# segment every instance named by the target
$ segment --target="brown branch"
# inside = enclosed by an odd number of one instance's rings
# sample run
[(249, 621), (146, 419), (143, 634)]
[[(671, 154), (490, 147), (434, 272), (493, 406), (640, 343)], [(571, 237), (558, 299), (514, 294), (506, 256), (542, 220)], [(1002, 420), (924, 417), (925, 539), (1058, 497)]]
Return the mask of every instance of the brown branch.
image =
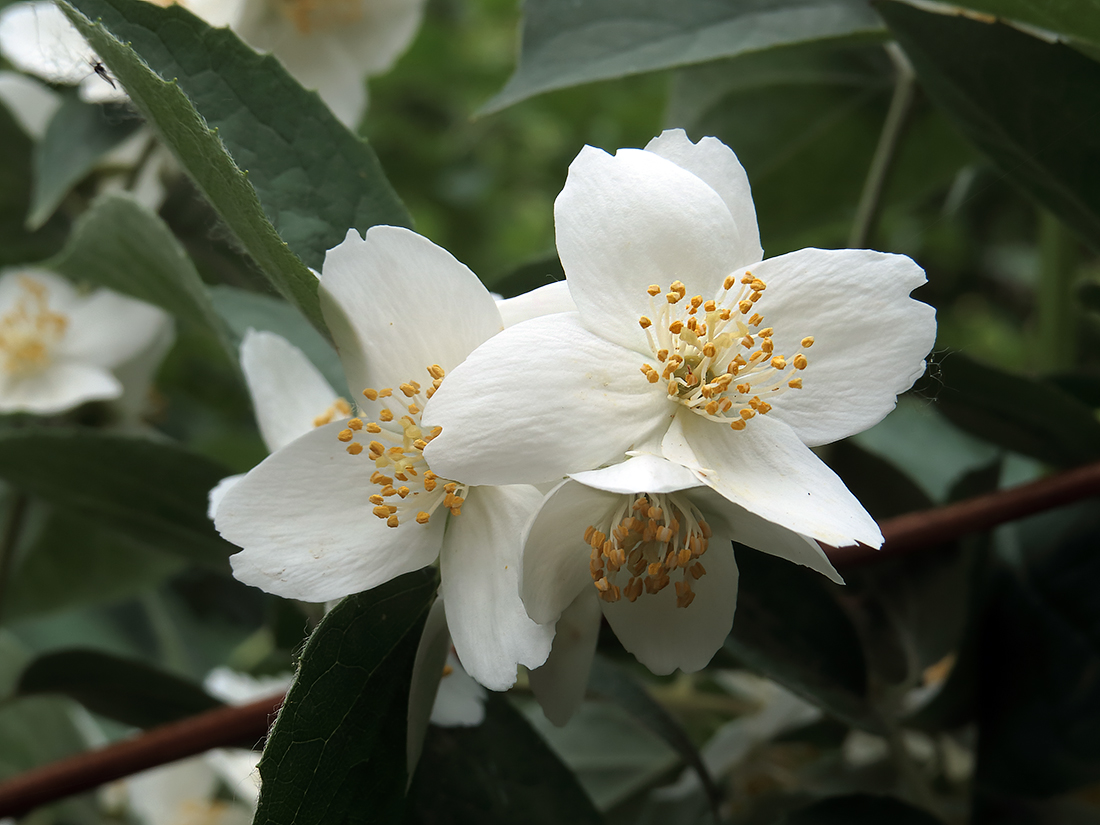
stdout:
[(261, 741), (267, 734), (269, 721), (281, 706), (284, 696), (277, 695), (245, 705), (222, 707), (149, 730), (143, 733), (100, 749), (79, 754), (18, 775), (0, 784), (0, 817), (21, 815), (37, 806), (85, 791), (144, 770), (205, 752), (213, 748)]
[[(216, 748), (260, 740), (265, 736), (271, 716), (277, 711), (284, 697), (277, 696), (242, 706), (221, 708), (151, 730), (127, 740), (34, 769), (0, 784), (0, 817), (18, 815), (35, 807), (144, 770)], [(831, 559), (839, 566), (852, 566), (942, 544), (962, 536), (1100, 494), (1100, 461), (1005, 491), (999, 491), (935, 509), (901, 516), (881, 523), (885, 543), (881, 551), (864, 546), (826, 549)]]

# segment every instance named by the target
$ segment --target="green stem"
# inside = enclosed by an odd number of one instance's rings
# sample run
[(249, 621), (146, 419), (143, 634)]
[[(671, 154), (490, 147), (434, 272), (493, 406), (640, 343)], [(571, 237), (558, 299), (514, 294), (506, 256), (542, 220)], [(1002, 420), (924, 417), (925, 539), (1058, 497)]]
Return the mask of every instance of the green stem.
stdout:
[(1045, 209), (1039, 212), (1039, 249), (1038, 330), (1039, 346), (1036, 351), (1042, 361), (1031, 366), (1049, 369), (1070, 369), (1075, 362), (1078, 315), (1073, 288), (1076, 271), (1076, 246), (1073, 238), (1057, 218)]
[(898, 145), (911, 109), (915, 89), (914, 72), (907, 58), (896, 44), (889, 44), (886, 48), (896, 68), (896, 78), (894, 91), (875, 152), (863, 188), (848, 242), (849, 248), (861, 248), (865, 247), (877, 221), (886, 179), (895, 158)]
[(9, 491), (10, 499), (2, 536), (0, 540), (0, 621), (2, 621), (4, 604), (9, 584), (15, 565), (15, 558), (29, 505), (29, 495), (20, 491)]

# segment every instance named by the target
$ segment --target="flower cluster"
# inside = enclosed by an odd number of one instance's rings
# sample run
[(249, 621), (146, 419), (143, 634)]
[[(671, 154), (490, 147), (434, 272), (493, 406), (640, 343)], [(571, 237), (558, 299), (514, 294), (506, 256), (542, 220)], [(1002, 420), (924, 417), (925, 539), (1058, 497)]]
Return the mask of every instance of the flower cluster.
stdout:
[(237, 578), (284, 596), (317, 601), (344, 596), (439, 560), (447, 619), (459, 658), (474, 677), (494, 690), (513, 684), (517, 663), (532, 668), (531, 684), (551, 720), (565, 721), (581, 700), (602, 614), (628, 650), (657, 674), (704, 668), (731, 629), (738, 590), (733, 541), (788, 559), (841, 582), (820, 545), (882, 544), (877, 526), (837, 476), (810, 450), (876, 424), (921, 373), (935, 336), (934, 310), (909, 296), (925, 276), (910, 258), (864, 250), (803, 250), (764, 261), (747, 177), (732, 151), (711, 137), (694, 144), (678, 129), (613, 156), (588, 146), (576, 157), (555, 207), (558, 251), (568, 279), (524, 301), (510, 326), (473, 273), (424, 238), (394, 227), (373, 227), (364, 238), (353, 232), (327, 255), (321, 278), (322, 305), (355, 398), (320, 413), (314, 429), (285, 445), (233, 487), (216, 510), (218, 530), (244, 550), (232, 558)]

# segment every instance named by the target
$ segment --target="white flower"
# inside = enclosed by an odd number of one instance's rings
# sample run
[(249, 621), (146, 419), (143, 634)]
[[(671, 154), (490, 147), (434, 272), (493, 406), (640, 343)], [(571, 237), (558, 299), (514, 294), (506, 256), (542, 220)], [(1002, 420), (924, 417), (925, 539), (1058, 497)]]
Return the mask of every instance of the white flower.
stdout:
[[(515, 681), (516, 662), (537, 668), (549, 652), (552, 629), (540, 627), (527, 616), (518, 594), (519, 535), (542, 498), (535, 488), (524, 486), (473, 486), (433, 474), (421, 451), (436, 434), (419, 427), (425, 401), (469, 352), (503, 328), (499, 310), (476, 276), (442, 249), (405, 228), (373, 226), (363, 240), (354, 230), (326, 256), (319, 288), (324, 315), (338, 347), (350, 388), (362, 391), (359, 417), (321, 425), (280, 448), (226, 493), (216, 511), (216, 525), (224, 537), (245, 549), (230, 559), (236, 578), (283, 597), (319, 602), (366, 590), (439, 559), (447, 624), (462, 665), (487, 688), (505, 689)], [(282, 389), (272, 386), (271, 398), (281, 398)]]
[(61, 96), (40, 82), (23, 74), (5, 70), (0, 72), (0, 99), (19, 123), (26, 134), (38, 141), (44, 136), (49, 122), (61, 104)]
[(59, 413), (89, 401), (120, 399), (126, 389), (115, 370), (144, 366), (145, 355), (155, 348), (162, 355), (164, 342), (171, 339), (172, 318), (155, 306), (102, 289), (82, 295), (66, 280), (48, 271), (36, 269), (7, 270), (0, 274), (0, 413), (26, 412), (44, 415)]
[(814, 569), (838, 583), (843, 582), (817, 543), (732, 504), (701, 483), (690, 470), (657, 456), (641, 455), (604, 469), (575, 474), (552, 490), (527, 532), (521, 576), (521, 595), (530, 616), (539, 623), (557, 624), (557, 634), (548, 663), (531, 673), (531, 686), (550, 720), (563, 725), (582, 699), (595, 645), (601, 610), (624, 647), (655, 673), (692, 672), (704, 668), (731, 631), (736, 604), (738, 573), (731, 542), (736, 541)]
[[(258, 50), (272, 52), (304, 87), (316, 90), (339, 120), (354, 128), (367, 108), (367, 93), (363, 78), (386, 72), (409, 45), (420, 25), (425, 0), (183, 0), (180, 4), (214, 26), (229, 26), (245, 41)], [(79, 85), (82, 99), (92, 102), (127, 99), (124, 91), (97, 68), (100, 60), (53, 2), (38, 0), (11, 5), (0, 14), (0, 52), (19, 69), (55, 83)], [(149, 0), (167, 6), (166, 0)]]
[(578, 312), (537, 318), (512, 327), (484, 344), (452, 373), (425, 413), (426, 425), (443, 429), (424, 454), (438, 472), (476, 483), (539, 483), (620, 461), (630, 451), (660, 455), (690, 470), (693, 477), (747, 511), (787, 529), (835, 545), (882, 544), (877, 526), (839, 479), (808, 449), (855, 433), (879, 421), (920, 374), (935, 335), (934, 309), (908, 297), (926, 278), (908, 257), (865, 250), (803, 250), (763, 261), (747, 177), (731, 150), (712, 137), (694, 144), (678, 129), (652, 140), (645, 150), (621, 149), (614, 157), (587, 146), (573, 163), (555, 209), (558, 249)]

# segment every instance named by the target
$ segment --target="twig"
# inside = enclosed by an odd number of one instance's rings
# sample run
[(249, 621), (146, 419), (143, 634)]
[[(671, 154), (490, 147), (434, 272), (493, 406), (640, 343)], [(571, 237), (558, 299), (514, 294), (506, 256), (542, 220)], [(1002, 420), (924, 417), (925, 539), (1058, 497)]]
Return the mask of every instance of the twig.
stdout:
[[(127, 740), (38, 768), (0, 783), (0, 817), (18, 815), (35, 807), (156, 766), (216, 748), (258, 741), (265, 736), (271, 715), (277, 711), (284, 697), (278, 696), (243, 706), (221, 708), (151, 730)], [(829, 556), (838, 567), (853, 566), (939, 545), (954, 539), (1082, 499), (1100, 495), (1100, 461), (1008, 490), (999, 491), (935, 509), (909, 514), (881, 523), (885, 544), (880, 551), (865, 546), (826, 549)]]
[(213, 748), (260, 742), (266, 735), (270, 720), (280, 707), (285, 696), (279, 695), (245, 705), (223, 707), (149, 730), (136, 736), (100, 749), (79, 754), (18, 775), (0, 784), (0, 817), (21, 815), (37, 806), (79, 793), (150, 768), (202, 753)]

